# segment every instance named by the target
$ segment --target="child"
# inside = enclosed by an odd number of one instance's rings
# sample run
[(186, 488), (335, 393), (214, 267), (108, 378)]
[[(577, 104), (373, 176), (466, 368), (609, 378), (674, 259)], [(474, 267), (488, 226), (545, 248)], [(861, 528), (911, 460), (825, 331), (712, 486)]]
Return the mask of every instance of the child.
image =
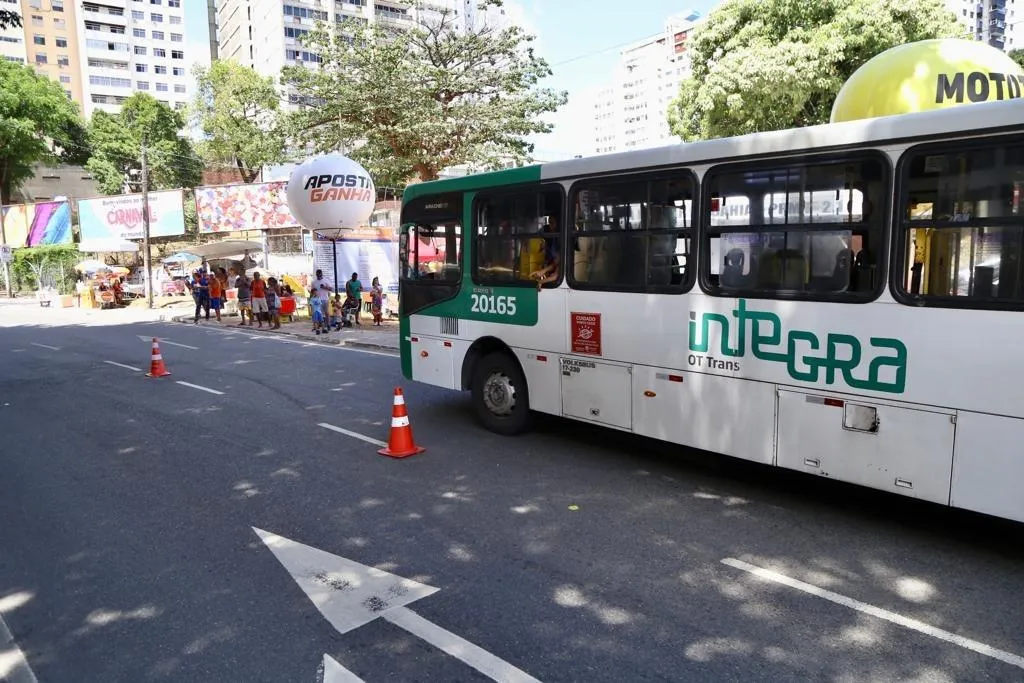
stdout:
[(265, 295), (268, 308), (268, 319), (271, 329), (280, 329), (280, 324), (279, 310), (280, 306), (280, 292), (277, 280), (273, 277), (268, 277)]
[(324, 303), (319, 297), (315, 289), (311, 289), (309, 302), (312, 308), (313, 330), (316, 335), (325, 334), (329, 331), (329, 327), (326, 323), (326, 319), (324, 309)]
[(353, 324), (358, 322), (357, 314), (359, 310), (359, 304), (355, 297), (351, 293), (347, 293), (345, 301), (342, 307), (342, 323), (344, 327), (351, 327)]
[(344, 322), (343, 311), (343, 307), (340, 300), (340, 294), (335, 294), (335, 295), (331, 303), (332, 309), (331, 324), (339, 331), (342, 327)]

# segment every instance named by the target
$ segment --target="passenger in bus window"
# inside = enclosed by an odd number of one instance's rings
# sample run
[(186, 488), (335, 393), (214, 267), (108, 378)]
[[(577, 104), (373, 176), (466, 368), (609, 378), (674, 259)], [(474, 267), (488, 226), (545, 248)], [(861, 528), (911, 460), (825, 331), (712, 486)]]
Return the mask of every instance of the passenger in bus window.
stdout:
[(542, 289), (544, 285), (559, 280), (561, 256), (558, 241), (558, 231), (556, 217), (550, 216), (543, 232), (544, 240), (544, 266), (531, 274), (531, 278), (536, 279), (538, 290)]

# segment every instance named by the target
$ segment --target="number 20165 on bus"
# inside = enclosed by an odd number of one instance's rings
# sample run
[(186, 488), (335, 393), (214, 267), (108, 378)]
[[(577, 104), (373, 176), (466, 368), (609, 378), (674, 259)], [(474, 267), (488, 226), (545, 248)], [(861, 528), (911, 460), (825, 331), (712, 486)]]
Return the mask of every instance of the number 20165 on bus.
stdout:
[(512, 316), (516, 314), (517, 308), (515, 296), (498, 296), (475, 293), (471, 295), (471, 312), (478, 313), (486, 313)]

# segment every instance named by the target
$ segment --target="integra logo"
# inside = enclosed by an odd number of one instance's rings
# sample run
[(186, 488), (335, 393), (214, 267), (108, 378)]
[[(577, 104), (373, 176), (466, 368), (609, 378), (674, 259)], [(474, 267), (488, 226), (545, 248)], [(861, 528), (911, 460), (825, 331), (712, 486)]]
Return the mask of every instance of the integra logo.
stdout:
[(984, 72), (959, 72), (952, 75), (952, 79), (948, 74), (938, 74), (935, 103), (940, 104), (947, 101), (964, 102), (965, 95), (970, 102), (981, 102), (988, 101), (994, 89), (996, 100), (1021, 98), (1022, 92), (1022, 85), (1024, 85), (1024, 76), (1011, 74)]
[[(840, 379), (851, 388), (902, 395), (905, 389), (908, 352), (903, 342), (895, 338), (871, 337), (867, 350), (858, 338), (849, 334), (828, 333), (823, 343), (819, 336), (808, 330), (784, 330), (780, 317), (772, 312), (746, 310), (746, 300), (740, 299), (732, 315), (737, 326), (735, 346), (731, 346), (730, 318), (716, 313), (702, 313), (690, 312), (689, 333), (689, 364), (694, 367), (739, 372), (739, 358), (746, 356), (748, 340), (752, 357), (765, 361), (785, 364), (790, 377), (796, 381), (816, 383), (823, 380), (826, 385), (833, 385)], [(720, 356), (710, 355), (712, 326), (716, 324), (720, 348)], [(880, 376), (882, 368), (891, 368), (892, 381), (884, 381)], [(866, 373), (861, 369), (865, 361), (869, 361)]]
[(309, 191), (309, 202), (319, 202), (337, 200), (368, 202), (373, 200), (373, 184), (369, 177), (355, 174), (325, 174), (309, 177), (304, 186), (304, 190)]

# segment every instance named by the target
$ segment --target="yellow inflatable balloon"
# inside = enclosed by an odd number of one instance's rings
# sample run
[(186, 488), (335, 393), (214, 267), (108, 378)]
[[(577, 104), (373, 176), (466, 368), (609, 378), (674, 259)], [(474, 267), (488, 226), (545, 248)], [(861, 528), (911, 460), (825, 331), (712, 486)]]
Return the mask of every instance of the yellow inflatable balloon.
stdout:
[(955, 39), (933, 39), (897, 46), (875, 56), (857, 69), (840, 90), (833, 105), (831, 122), (839, 122), (923, 111), (979, 102), (1020, 98), (1024, 89), (1024, 71), (1004, 52), (980, 42)]

